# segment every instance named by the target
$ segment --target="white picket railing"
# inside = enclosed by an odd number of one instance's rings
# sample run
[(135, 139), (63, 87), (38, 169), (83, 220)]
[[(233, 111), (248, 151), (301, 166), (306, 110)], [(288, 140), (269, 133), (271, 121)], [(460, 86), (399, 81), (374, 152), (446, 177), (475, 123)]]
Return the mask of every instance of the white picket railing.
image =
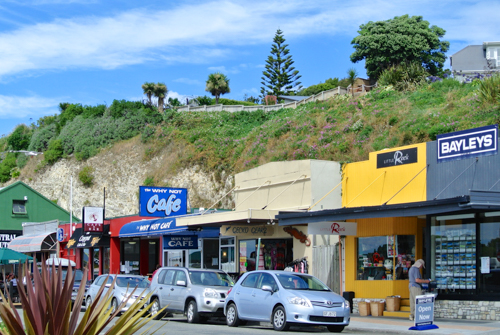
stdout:
[[(282, 108), (297, 108), (297, 106), (310, 102), (327, 100), (337, 95), (346, 94), (349, 92), (349, 88), (344, 88), (339, 86), (339, 87), (322, 92), (299, 101), (284, 104), (268, 105), (242, 106), (244, 105), (224, 105), (220, 104), (216, 105), (207, 105), (192, 107), (194, 106), (183, 106), (177, 109), (178, 111), (185, 112), (202, 112), (225, 111), (231, 112), (244, 111), (254, 111), (258, 110), (271, 111), (278, 110)], [(361, 92), (365, 92), (364, 84)]]

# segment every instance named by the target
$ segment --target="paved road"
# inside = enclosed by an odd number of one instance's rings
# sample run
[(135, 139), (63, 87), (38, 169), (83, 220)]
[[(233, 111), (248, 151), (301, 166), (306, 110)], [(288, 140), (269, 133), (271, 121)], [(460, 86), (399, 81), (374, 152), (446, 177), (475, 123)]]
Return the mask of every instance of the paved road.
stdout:
[[(188, 324), (185, 317), (180, 315), (176, 315), (171, 318), (167, 318), (157, 321), (152, 321), (145, 329), (153, 324), (155, 326), (151, 329), (160, 329), (154, 334), (195, 334), (199, 335), (210, 334), (224, 335), (237, 334), (265, 334), (269, 335), (275, 333), (270, 323), (249, 323), (245, 326), (241, 326), (236, 328), (228, 327), (223, 319), (219, 320), (210, 320), (206, 323), (202, 324)], [(293, 333), (297, 334), (320, 333), (331, 333), (324, 327), (291, 327), (289, 331), (279, 333)], [(374, 332), (366, 331), (353, 331), (346, 327), (342, 334), (374, 334)]]

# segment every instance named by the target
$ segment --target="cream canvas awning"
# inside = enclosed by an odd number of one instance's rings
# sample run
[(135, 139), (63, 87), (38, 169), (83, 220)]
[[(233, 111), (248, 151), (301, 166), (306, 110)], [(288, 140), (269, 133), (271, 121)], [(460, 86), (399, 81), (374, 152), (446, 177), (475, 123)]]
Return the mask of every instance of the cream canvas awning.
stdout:
[(177, 226), (219, 226), (230, 223), (238, 223), (261, 224), (276, 221), (275, 216), (280, 212), (277, 210), (247, 209), (249, 210), (224, 212), (180, 217), (175, 218)]

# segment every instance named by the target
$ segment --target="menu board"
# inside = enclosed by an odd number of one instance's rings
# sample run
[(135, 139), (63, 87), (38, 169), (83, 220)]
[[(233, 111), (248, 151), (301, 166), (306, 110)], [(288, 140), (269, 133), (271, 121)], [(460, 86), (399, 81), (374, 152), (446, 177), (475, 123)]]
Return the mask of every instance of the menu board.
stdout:
[(467, 229), (455, 229), (453, 230), (446, 230), (444, 234), (435, 236), (435, 256), (437, 289), (476, 289), (476, 235), (475, 230)]

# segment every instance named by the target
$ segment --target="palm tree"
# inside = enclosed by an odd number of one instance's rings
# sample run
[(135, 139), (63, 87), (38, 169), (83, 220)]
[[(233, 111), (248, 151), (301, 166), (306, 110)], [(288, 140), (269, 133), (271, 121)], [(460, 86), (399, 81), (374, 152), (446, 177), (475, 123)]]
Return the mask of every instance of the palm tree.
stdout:
[(154, 85), (154, 91), (153, 89), (154, 96), (158, 98), (158, 109), (160, 113), (163, 113), (164, 101), (165, 98), (168, 92), (167, 86), (163, 83), (158, 83)]
[(154, 92), (155, 84), (153, 83), (145, 82), (142, 86), (143, 91), (146, 96), (147, 96), (148, 100), (148, 104), (151, 105), (152, 103), (151, 99)]
[(356, 70), (357, 69), (351, 68), (347, 71), (348, 78), (347, 76), (347, 79), (351, 87), (352, 95), (354, 98), (354, 84), (358, 75), (358, 74)]
[(220, 95), (227, 94), (225, 93), (230, 93), (229, 83), (229, 79), (222, 73), (216, 72), (217, 73), (210, 74), (206, 83), (206, 87), (205, 91), (210, 92), (214, 96), (216, 100), (217, 105), (219, 100)]

